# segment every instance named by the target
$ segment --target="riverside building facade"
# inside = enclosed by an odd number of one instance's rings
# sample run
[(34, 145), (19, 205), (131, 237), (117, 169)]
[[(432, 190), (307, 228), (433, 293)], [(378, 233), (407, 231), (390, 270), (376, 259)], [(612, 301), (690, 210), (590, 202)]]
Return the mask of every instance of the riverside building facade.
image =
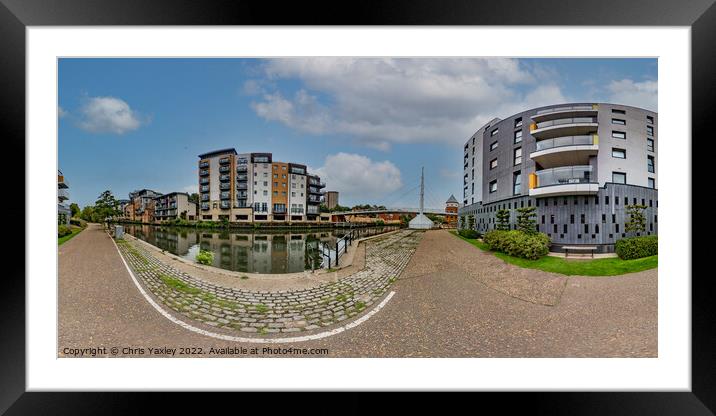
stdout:
[(646, 235), (658, 234), (658, 113), (630, 106), (604, 103), (574, 103), (548, 106), (528, 110), (504, 119), (493, 119), (469, 138), (464, 147), (463, 204), (459, 211), (460, 228), (471, 227), (481, 232), (496, 228), (496, 212), (501, 209), (510, 210), (510, 228), (516, 228), (516, 208), (536, 206), (537, 231), (546, 233), (552, 239), (552, 251), (562, 251), (564, 246), (582, 245), (597, 246), (600, 252), (612, 252), (616, 241), (627, 236), (625, 225), (628, 220), (626, 205), (645, 205)]
[(306, 165), (274, 161), (271, 153), (237, 153), (235, 149), (230, 148), (210, 152), (199, 155), (199, 219), (203, 220), (240, 222), (320, 222), (319, 206), (323, 200), (323, 184), (318, 176), (308, 174)]

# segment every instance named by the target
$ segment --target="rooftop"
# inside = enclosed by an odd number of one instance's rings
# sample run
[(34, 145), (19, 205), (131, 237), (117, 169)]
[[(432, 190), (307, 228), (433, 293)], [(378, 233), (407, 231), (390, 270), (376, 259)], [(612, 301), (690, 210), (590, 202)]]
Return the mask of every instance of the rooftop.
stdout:
[(202, 159), (225, 154), (232, 154), (236, 155), (237, 151), (233, 148), (227, 148), (225, 149), (221, 149), (213, 151), (198, 155), (199, 158)]

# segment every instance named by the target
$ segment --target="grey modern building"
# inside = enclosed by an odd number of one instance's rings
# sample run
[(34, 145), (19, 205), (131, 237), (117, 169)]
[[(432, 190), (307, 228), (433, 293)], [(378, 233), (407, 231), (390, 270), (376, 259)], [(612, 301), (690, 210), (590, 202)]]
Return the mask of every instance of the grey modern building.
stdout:
[(646, 235), (657, 234), (658, 182), (658, 113), (630, 106), (604, 103), (575, 103), (542, 107), (528, 110), (504, 119), (494, 119), (478, 130), (464, 145), (463, 207), (459, 210), (460, 227), (465, 228), (470, 224), (481, 233), (496, 227), (496, 211), (507, 208), (511, 212), (510, 227), (516, 228), (516, 207), (536, 206), (537, 229), (552, 238), (552, 251), (560, 251), (564, 245), (595, 245), (603, 252), (613, 251), (615, 241), (628, 236), (624, 229), (628, 216), (625, 205), (646, 205)]
[(65, 180), (64, 175), (59, 169), (58, 171), (58, 224), (63, 225), (69, 225), (71, 216), (71, 209), (65, 203), (69, 198), (68, 184)]

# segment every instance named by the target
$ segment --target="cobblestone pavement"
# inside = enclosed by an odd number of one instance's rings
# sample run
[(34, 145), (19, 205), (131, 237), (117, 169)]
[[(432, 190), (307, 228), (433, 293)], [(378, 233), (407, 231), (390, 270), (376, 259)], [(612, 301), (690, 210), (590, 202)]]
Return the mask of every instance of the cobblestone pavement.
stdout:
[(180, 271), (162, 262), (143, 246), (134, 241), (118, 240), (120, 250), (135, 274), (146, 288), (164, 305), (190, 319), (212, 327), (262, 336), (285, 333), (312, 331), (342, 323), (366, 310), (383, 297), (409, 261), (418, 244), (423, 232), (411, 230), (402, 231), (366, 241), (366, 267), (350, 276), (312, 288), (277, 291), (258, 291), (220, 286), (196, 278)]

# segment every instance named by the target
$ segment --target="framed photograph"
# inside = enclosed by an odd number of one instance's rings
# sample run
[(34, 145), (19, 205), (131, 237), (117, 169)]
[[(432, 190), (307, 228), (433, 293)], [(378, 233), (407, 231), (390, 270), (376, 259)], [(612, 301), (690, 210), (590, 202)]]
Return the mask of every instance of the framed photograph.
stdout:
[[(711, 2), (623, 4), (614, 0), (580, 6), (519, 1), (487, 6), (470, 4), (357, 5), (354, 14), (333, 19), (293, 5), (277, 13), (266, 5), (152, 1), (147, 4), (71, 1), (55, 4), (2, 0), (0, 38), (3, 51), (3, 128), (12, 153), (25, 177), (25, 210), (12, 216), (25, 218), (25, 263), (7, 276), (4, 302), (1, 412), (32, 415), (49, 408), (72, 414), (91, 413), (98, 403), (126, 410), (127, 392), (148, 391), (408, 391), (551, 392), (531, 398), (531, 411), (624, 414), (646, 413), (709, 414), (716, 408), (713, 309), (708, 279), (692, 279), (692, 137), (704, 135), (714, 100), (713, 79), (716, 8)], [(98, 394), (65, 396), (74, 391)]]

